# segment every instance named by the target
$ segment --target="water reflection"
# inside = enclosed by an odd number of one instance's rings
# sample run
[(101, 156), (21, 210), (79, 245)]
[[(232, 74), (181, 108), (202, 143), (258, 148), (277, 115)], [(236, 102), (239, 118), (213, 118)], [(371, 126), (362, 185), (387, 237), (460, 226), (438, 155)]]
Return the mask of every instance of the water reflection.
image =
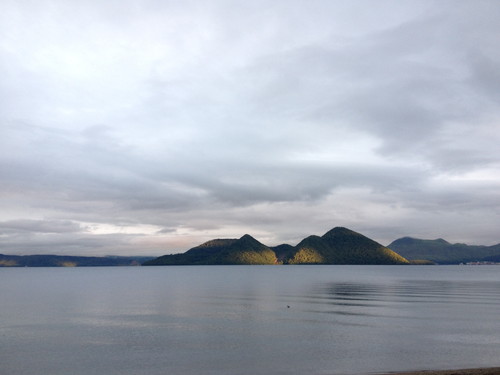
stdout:
[[(451, 282), (439, 280), (400, 280), (391, 284), (382, 284), (357, 282), (341, 283), (334, 282), (316, 286), (313, 290), (313, 294), (320, 298), (327, 298), (336, 301), (360, 301), (363, 303), (357, 303), (349, 302), (348, 305), (365, 305), (367, 301), (392, 301), (413, 303), (417, 303), (422, 301), (442, 303), (444, 302), (471, 303), (500, 304), (500, 301), (491, 298), (500, 295), (499, 283)], [(341, 302), (338, 304), (346, 304), (346, 302)]]
[[(402, 279), (390, 283), (358, 282), (334, 282), (318, 284), (313, 287), (310, 294), (303, 296), (302, 302), (308, 306), (307, 311), (313, 313), (332, 314), (337, 316), (358, 317), (362, 318), (364, 324), (371, 322), (370, 324), (379, 325), (383, 324), (383, 320), (379, 319), (368, 320), (363, 318), (380, 318), (422, 320), (436, 319), (440, 321), (443, 317), (453, 317), (456, 322), (467, 321), (471, 319), (467, 314), (468, 310), (467, 305), (473, 305), (475, 309), (482, 305), (500, 305), (500, 288), (498, 282), (462, 282), (438, 280), (408, 280)], [(356, 320), (350, 319), (345, 324), (356, 324)]]

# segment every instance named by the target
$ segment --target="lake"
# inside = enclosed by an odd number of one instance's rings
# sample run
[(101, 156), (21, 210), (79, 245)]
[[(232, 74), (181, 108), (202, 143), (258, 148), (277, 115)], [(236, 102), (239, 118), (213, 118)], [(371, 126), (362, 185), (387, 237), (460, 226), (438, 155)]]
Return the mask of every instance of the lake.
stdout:
[(266, 374), (365, 374), (388, 371), (493, 366), (500, 366), (500, 266), (296, 266), (207, 266), (84, 268), (0, 268), (0, 374), (5, 375), (89, 375)]

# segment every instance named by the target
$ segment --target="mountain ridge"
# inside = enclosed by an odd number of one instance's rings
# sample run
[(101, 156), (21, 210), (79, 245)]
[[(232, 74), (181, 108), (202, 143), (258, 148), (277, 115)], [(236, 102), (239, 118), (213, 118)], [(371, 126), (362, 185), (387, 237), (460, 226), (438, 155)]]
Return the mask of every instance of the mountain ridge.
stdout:
[(478, 245), (469, 245), (461, 243), (451, 243), (441, 238), (433, 240), (413, 238), (414, 237), (402, 237), (392, 242), (387, 247), (398, 253), (411, 261), (425, 259), (440, 264), (455, 264), (480, 261), (500, 262), (500, 244), (490, 246)]
[[(263, 244), (251, 236), (247, 234), (238, 239), (212, 240), (188, 250), (184, 253), (168, 255), (164, 255), (143, 264), (147, 266), (158, 265), (202, 265), (225, 264), (409, 264), (408, 260), (373, 240), (361, 234), (344, 227), (337, 227), (327, 232), (323, 236), (311, 235), (305, 238), (295, 246), (284, 244), (272, 247)], [(216, 240), (218, 246), (206, 246)], [(210, 251), (205, 251), (208, 247)]]

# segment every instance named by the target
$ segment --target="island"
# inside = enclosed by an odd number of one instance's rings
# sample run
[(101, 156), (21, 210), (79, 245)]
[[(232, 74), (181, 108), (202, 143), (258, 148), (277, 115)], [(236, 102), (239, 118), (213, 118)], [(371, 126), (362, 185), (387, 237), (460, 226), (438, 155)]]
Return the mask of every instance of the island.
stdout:
[(361, 264), (382, 265), (409, 264), (409, 261), (392, 250), (361, 234), (344, 227), (336, 227), (321, 236), (312, 235), (305, 238), (295, 246), (284, 244), (273, 247), (266, 246), (251, 236), (247, 234), (238, 239), (217, 239), (206, 242), (183, 253), (164, 255), (142, 264), (146, 266), (175, 265), (255, 265), (308, 264)]

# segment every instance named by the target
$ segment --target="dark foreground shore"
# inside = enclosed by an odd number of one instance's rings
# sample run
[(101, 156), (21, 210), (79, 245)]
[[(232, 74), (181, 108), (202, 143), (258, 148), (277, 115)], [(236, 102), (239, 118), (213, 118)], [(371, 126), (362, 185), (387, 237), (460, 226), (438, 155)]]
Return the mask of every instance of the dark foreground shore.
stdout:
[(402, 372), (396, 373), (396, 372), (384, 374), (387, 375), (500, 375), (500, 367), (496, 367), (494, 368), (482, 368), (470, 369), (448, 370), (436, 370), (438, 371), (428, 370), (422, 371)]

